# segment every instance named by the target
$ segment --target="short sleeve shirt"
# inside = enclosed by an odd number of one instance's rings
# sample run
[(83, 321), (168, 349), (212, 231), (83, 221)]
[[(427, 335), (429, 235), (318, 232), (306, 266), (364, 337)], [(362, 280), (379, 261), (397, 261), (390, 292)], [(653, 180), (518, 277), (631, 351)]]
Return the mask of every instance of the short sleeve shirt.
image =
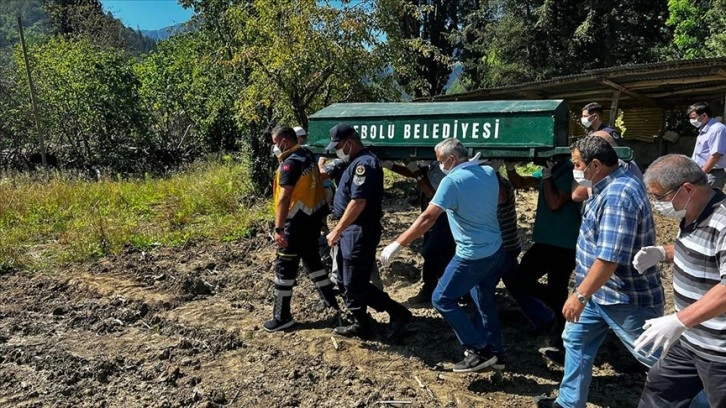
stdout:
[[(532, 175), (539, 180), (539, 193), (532, 240), (536, 242), (574, 250), (576, 244), (581, 220), (581, 208), (580, 204), (570, 200), (561, 208), (557, 210), (550, 210), (547, 204), (544, 193), (544, 182), (541, 171), (537, 171)], [(570, 160), (563, 160), (552, 169), (552, 179), (558, 189), (563, 192), (571, 192), (574, 181), (572, 170), (574, 166)]]
[(627, 304), (645, 307), (659, 307), (663, 305), (664, 299), (660, 276), (656, 267), (649, 268), (642, 274), (638, 273), (631, 264), (634, 256), (642, 247), (655, 245), (655, 228), (650, 205), (643, 184), (631, 173), (619, 168), (599, 182), (593, 188), (593, 195), (588, 200), (585, 210), (576, 249), (576, 285), (582, 283), (596, 259), (618, 264), (616, 270), (610, 278), (592, 297), (595, 302), (602, 305)]
[[(688, 226), (681, 222), (679, 233), (674, 246), (674, 271), (673, 282), (675, 309), (679, 311), (691, 305), (700, 299), (715, 286), (721, 284), (726, 276), (726, 196), (722, 191), (718, 190), (697, 219)], [(726, 362), (726, 313), (696, 325), (683, 333), (681, 344), (705, 359), (722, 362)]]
[(458, 165), (443, 179), (430, 203), (446, 211), (452, 234), (456, 243), (456, 255), (464, 259), (471, 260), (481, 259), (492, 255), (502, 246), (502, 242), (497, 215), (499, 183), (492, 167), (481, 167), (474, 163), (467, 162)]
[(713, 155), (717, 153), (723, 155), (713, 168), (716, 169), (722, 169), (726, 168), (726, 126), (712, 118), (708, 123), (701, 128), (698, 135), (692, 158), (700, 167)]
[(279, 170), (280, 174), (279, 181), (280, 186), (294, 186), (297, 182), (302, 174), (303, 168), (309, 163), (306, 163), (306, 156), (301, 150), (303, 149), (298, 149), (286, 158), (280, 164)]

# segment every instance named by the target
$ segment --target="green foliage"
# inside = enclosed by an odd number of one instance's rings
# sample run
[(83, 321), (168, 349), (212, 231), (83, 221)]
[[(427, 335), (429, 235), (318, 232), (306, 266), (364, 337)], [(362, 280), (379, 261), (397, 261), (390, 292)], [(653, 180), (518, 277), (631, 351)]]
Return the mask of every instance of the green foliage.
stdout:
[(367, 46), (375, 41), (368, 14), (363, 9), (320, 5), (313, 0), (299, 1), (280, 1), (258, 0), (230, 9), (228, 13), (233, 33), (241, 47), (234, 50), (233, 65), (250, 73), (248, 81), (238, 105), (238, 110), (243, 118), (249, 121), (261, 121), (260, 111), (273, 110), (273, 119), (296, 123), (306, 127), (308, 112), (317, 110), (334, 101), (348, 101), (369, 100), (376, 97), (375, 92), (367, 83), (385, 67), (376, 64)]
[(660, 59), (670, 39), (665, 20), (668, 12), (665, 1), (653, 2), (644, 2), (637, 0), (615, 0), (585, 3), (572, 0), (493, 0), (480, 2), (479, 11), (467, 17), (466, 24), (459, 32), (463, 44), (462, 59), (466, 80), (475, 87), (486, 86), (498, 86), (545, 79), (555, 76), (580, 73), (585, 70), (635, 63), (653, 62)]
[[(132, 72), (131, 63), (121, 51), (97, 48), (87, 40), (69, 40), (55, 38), (46, 42), (29, 44), (28, 51), (37, 93), (41, 130), (46, 136), (46, 145), (49, 152), (53, 153), (60, 163), (78, 168), (102, 167), (124, 172), (143, 172), (150, 163), (143, 159), (156, 155), (156, 147), (146, 134), (147, 119), (141, 107), (138, 90), (139, 82)], [(18, 48), (15, 57), (14, 81), (18, 85), (14, 90), (14, 105), (10, 107), (6, 117), (14, 134), (27, 135), (14, 146), (3, 146), (4, 148), (37, 151), (34, 131), (30, 126), (33, 122), (32, 111), (22, 55)]]
[(141, 33), (124, 26), (122, 22), (109, 13), (105, 13), (100, 0), (43, 0), (44, 8), (49, 20), (48, 24), (51, 34), (70, 39), (86, 39), (91, 41), (94, 45), (106, 48), (123, 49), (133, 54), (138, 54), (152, 50), (155, 46), (154, 40), (144, 37)]
[(392, 69), (392, 77), (403, 89), (406, 94), (417, 97), (437, 95), (443, 93), (455, 63), (463, 53), (468, 53), (472, 49), (466, 49), (466, 34), (462, 34), (471, 26), (470, 21), (479, 17), (479, 11), (475, 8), (481, 3), (465, 0), (377, 0), (375, 11), (375, 20), (379, 30), (385, 34), (386, 42), (379, 44), (379, 51), (384, 54)]
[(231, 111), (234, 103), (235, 85), (224, 80), (229, 70), (222, 65), (216, 64), (212, 57), (212, 50), (203, 43), (198, 33), (185, 33), (173, 37), (169, 40), (161, 43), (156, 51), (149, 54), (133, 68), (141, 84), (140, 93), (145, 106), (152, 117), (151, 131), (157, 138), (156, 145), (170, 157), (172, 163), (177, 164), (190, 160), (208, 152), (229, 151), (235, 149), (240, 133)]
[(673, 31), (673, 47), (675, 52), (671, 55), (671, 59), (687, 59), (726, 56), (726, 0), (669, 0), (668, 5), (670, 15), (666, 23)]
[(17, 16), (20, 16), (22, 20), (26, 37), (37, 37), (43, 35), (46, 31), (47, 17), (42, 8), (41, 0), (4, 0), (0, 14), (0, 50), (16, 44), (19, 40)]
[(230, 162), (211, 162), (198, 164), (166, 179), (130, 180), (91, 182), (76, 179), (60, 173), (49, 173), (39, 179), (24, 175), (7, 176), (0, 178), (0, 193), (4, 197), (0, 205), (0, 265), (22, 268), (35, 268), (119, 252), (128, 245), (143, 249), (159, 245), (181, 245), (189, 241), (208, 240), (231, 241), (247, 237), (265, 220), (270, 220), (269, 205), (254, 205), (253, 194), (244, 166)]
[(673, 28), (673, 43), (681, 58), (688, 59), (702, 57), (706, 50), (705, 43), (708, 36), (708, 29), (703, 20), (703, 13), (697, 4), (691, 0), (668, 0), (669, 16), (666, 24)]

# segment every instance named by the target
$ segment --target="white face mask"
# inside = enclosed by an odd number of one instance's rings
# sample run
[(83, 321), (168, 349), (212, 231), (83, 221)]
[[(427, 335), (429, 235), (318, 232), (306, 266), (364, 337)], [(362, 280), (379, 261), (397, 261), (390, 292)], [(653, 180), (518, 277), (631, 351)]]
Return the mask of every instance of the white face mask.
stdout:
[(448, 175), (450, 173), (451, 169), (445, 169), (444, 164), (450, 159), (446, 159), (444, 162), (440, 162), (439, 165), (440, 170), (441, 170), (444, 175)]
[(344, 150), (344, 149), (347, 144), (347, 141), (340, 149), (336, 149), (336, 153), (337, 157), (345, 162), (346, 162), (350, 159), (350, 155), (345, 153)]
[(702, 122), (697, 120), (698, 119), (690, 119), (690, 121), (691, 125), (697, 128), (699, 128), (701, 127), (703, 123)]
[(283, 151), (276, 145), (273, 145), (272, 150), (273, 154), (278, 158), (282, 155)]
[(588, 117), (581, 117), (581, 122), (584, 127), (589, 128), (593, 125), (592, 124), (593, 115), (592, 115)]
[(689, 197), (683, 209), (679, 210), (675, 210), (673, 203), (673, 201), (680, 190), (680, 186), (678, 190), (671, 200), (666, 202), (662, 201), (655, 201), (652, 206), (663, 215), (667, 217), (672, 218), (680, 219), (685, 217), (686, 213), (686, 209), (691, 197)]
[(574, 180), (578, 183), (578, 185), (588, 188), (592, 188), (593, 182), (592, 184), (592, 180), (585, 178), (584, 174), (587, 169), (592, 163), (592, 162), (586, 166), (584, 170), (573, 169), (573, 176)]

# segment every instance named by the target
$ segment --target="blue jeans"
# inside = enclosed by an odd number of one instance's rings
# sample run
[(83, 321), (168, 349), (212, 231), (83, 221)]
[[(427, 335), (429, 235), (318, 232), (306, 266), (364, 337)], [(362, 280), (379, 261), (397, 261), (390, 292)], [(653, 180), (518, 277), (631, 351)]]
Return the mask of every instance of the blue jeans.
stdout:
[[(483, 349), (489, 346), (496, 355), (503, 352), (499, 319), (495, 301), (495, 289), (501, 277), (505, 260), (505, 253), (501, 247), (492, 255), (478, 260), (467, 260), (455, 255), (448, 265), (437, 285), (432, 296), (432, 305), (438, 310), (454, 331), (461, 345), (466, 348)], [(471, 294), (476, 310), (474, 317), (476, 322), (472, 322), (467, 314), (458, 304), (458, 299), (467, 292)]]
[(560, 387), (557, 402), (564, 407), (585, 408), (592, 376), (593, 362), (599, 348), (609, 330), (612, 329), (626, 347), (637, 360), (647, 367), (651, 366), (657, 361), (659, 354), (649, 355), (634, 352), (634, 343), (643, 331), (644, 320), (663, 316), (663, 307), (643, 307), (625, 304), (609, 305), (600, 305), (590, 300), (586, 305), (577, 323), (567, 322), (562, 336), (566, 353), (564, 375)]

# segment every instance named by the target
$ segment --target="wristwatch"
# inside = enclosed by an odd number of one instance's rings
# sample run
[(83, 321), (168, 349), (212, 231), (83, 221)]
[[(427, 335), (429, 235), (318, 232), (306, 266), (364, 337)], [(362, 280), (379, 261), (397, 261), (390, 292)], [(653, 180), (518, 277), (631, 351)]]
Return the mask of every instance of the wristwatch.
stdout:
[(284, 232), (284, 227), (275, 227), (274, 230), (277, 233), (283, 234)]
[(586, 304), (588, 300), (585, 296), (581, 294), (576, 290), (575, 290), (574, 294), (579, 302), (584, 305)]

